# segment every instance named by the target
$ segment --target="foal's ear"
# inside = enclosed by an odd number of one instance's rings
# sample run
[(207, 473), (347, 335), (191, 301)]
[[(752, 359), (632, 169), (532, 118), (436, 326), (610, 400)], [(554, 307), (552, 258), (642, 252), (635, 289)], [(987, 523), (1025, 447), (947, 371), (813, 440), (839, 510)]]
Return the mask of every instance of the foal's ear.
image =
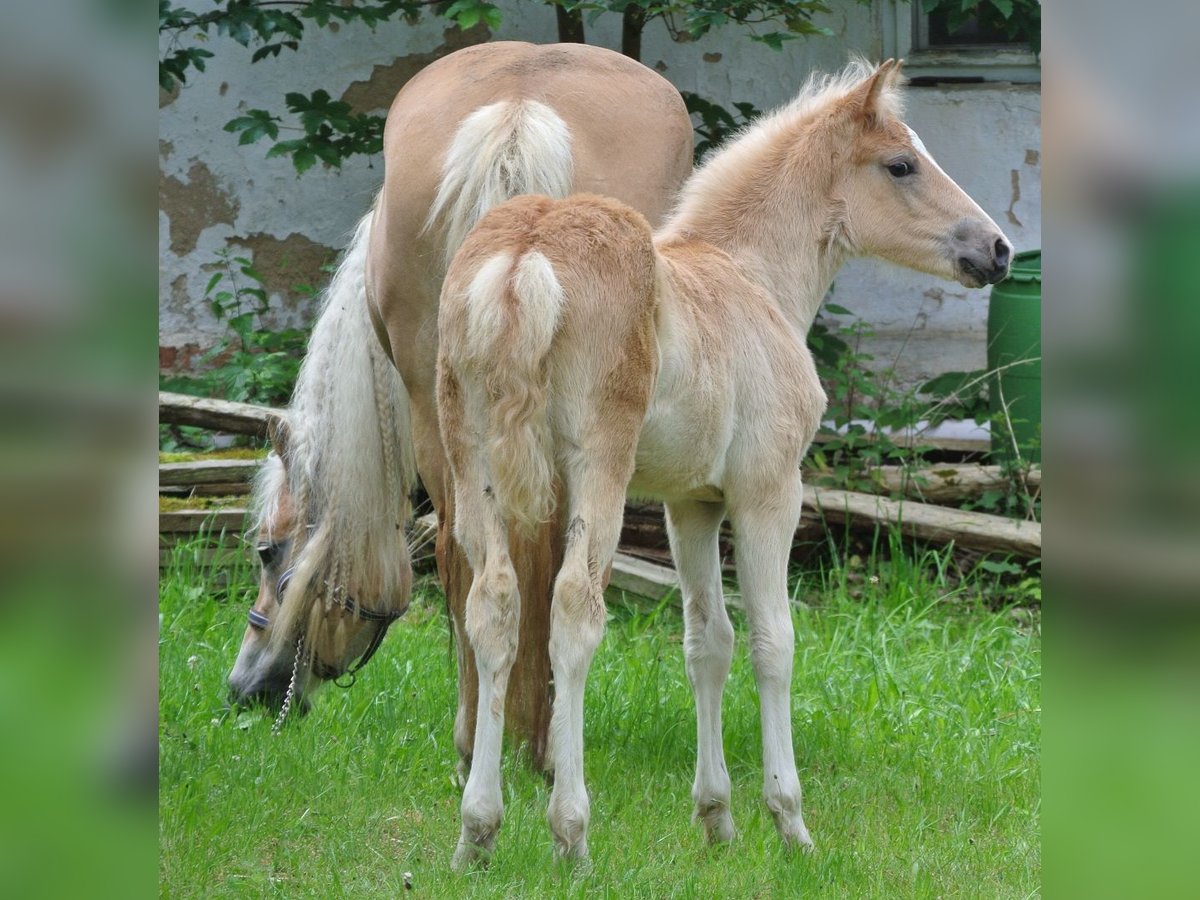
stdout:
[(286, 418), (281, 415), (272, 415), (268, 417), (267, 430), (267, 435), (274, 451), (281, 459), (285, 459), (291, 438), (289, 425)]
[(884, 104), (884, 96), (898, 81), (901, 73), (902, 61), (888, 59), (879, 65), (876, 70), (855, 89), (850, 96), (857, 116), (866, 128), (875, 128), (883, 118), (886, 111)]

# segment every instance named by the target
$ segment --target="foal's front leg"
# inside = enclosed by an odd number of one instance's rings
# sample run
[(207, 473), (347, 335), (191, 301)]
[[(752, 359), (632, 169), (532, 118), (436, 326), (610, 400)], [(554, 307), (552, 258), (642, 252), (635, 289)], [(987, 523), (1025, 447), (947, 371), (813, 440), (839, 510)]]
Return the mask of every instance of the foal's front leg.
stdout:
[(764, 770), (764, 799), (786, 844), (809, 848), (813, 845), (801, 812), (801, 790), (795, 764), (790, 715), (790, 693), (794, 652), (794, 632), (786, 580), (791, 544), (801, 511), (802, 489), (798, 470), (793, 481), (770, 496), (739, 497), (737, 505), (731, 503), (731, 519), (735, 530), (737, 570), (750, 631), (751, 657), (760, 698)]
[(676, 501), (667, 504), (667, 523), (672, 553), (680, 577), (684, 606), (684, 648), (687, 674), (695, 695), (697, 726), (697, 761), (692, 793), (695, 819), (702, 822), (709, 843), (729, 841), (735, 835), (730, 809), (730, 781), (723, 753), (721, 710), (723, 690), (730, 670), (734, 643), (734, 633), (725, 608), (722, 590), (718, 538), (724, 511), (722, 504)]

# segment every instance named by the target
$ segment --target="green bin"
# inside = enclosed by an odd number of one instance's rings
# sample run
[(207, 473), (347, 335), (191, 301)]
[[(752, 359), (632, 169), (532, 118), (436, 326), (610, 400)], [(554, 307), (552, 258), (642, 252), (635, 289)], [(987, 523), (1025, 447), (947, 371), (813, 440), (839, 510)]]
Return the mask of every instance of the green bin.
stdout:
[(1014, 440), (1023, 461), (1040, 462), (1041, 442), (1041, 249), (1016, 254), (1008, 278), (994, 286), (991, 292), (988, 319), (988, 369), (992, 374), (989, 381), (992, 445), (993, 454), (1003, 459), (1013, 459)]

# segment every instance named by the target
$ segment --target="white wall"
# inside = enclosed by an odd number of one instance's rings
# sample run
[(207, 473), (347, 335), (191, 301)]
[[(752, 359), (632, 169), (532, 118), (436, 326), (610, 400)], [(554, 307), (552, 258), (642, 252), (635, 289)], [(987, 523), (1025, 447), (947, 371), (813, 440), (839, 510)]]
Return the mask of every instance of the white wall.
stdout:
[[(312, 300), (289, 289), (297, 284), (319, 282), (321, 264), (330, 261), (358, 217), (365, 211), (381, 179), (380, 160), (351, 160), (338, 172), (317, 167), (298, 177), (288, 159), (264, 160), (267, 143), (242, 147), (221, 126), (247, 108), (280, 110), (285, 91), (323, 88), (354, 103), (362, 111), (382, 111), (406, 78), (440, 54), (485, 37), (481, 28), (468, 37), (429, 17), (416, 26), (392, 23), (373, 32), (357, 24), (335, 34), (313, 30), (295, 53), (251, 65), (248, 51), (224, 39), (209, 44), (217, 55), (174, 97), (163, 97), (160, 112), (160, 325), (161, 362), (186, 366), (192, 349), (209, 347), (224, 332), (200, 301), (217, 249), (230, 244), (252, 255), (269, 283), (280, 322), (298, 322), (311, 314)], [(908, 119), (945, 170), (978, 200), (1021, 249), (1040, 246), (1040, 95), (1036, 87), (974, 86), (911, 88)], [(726, 29), (694, 42), (676, 43), (657, 22), (644, 34), (643, 59), (683, 90), (695, 91), (725, 106), (747, 99), (764, 110), (787, 100), (811, 70), (836, 70), (851, 51), (878, 59), (882, 44), (881, 9), (844, 1), (820, 22), (835, 31), (835, 37), (791, 41), (778, 53), (747, 39), (739, 29)], [(984, 363), (986, 294), (868, 261), (855, 261), (836, 279), (835, 301), (869, 322), (879, 334), (872, 348), (882, 364), (895, 362), (903, 382), (950, 369), (980, 368)], [(537, 3), (503, 0), (503, 22), (493, 38), (551, 42), (556, 39), (554, 10)], [(590, 43), (619, 47), (619, 19), (608, 15), (587, 30)]]

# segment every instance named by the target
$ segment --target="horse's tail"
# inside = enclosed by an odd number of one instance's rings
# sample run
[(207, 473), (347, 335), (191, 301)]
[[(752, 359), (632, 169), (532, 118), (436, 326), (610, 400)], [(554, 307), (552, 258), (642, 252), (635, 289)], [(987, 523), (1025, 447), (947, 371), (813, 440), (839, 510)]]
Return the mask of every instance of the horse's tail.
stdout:
[(495, 496), (506, 519), (529, 530), (548, 519), (553, 511), (555, 470), (554, 441), (548, 414), (549, 386), (548, 357), (566, 297), (548, 259), (538, 251), (528, 251), (515, 260), (507, 254), (497, 256), (476, 275), (466, 293), (465, 354), (476, 371), (486, 372), (487, 406), (481, 409), (485, 456)]
[(472, 227), (491, 208), (520, 194), (542, 194), (556, 198), (566, 197), (571, 190), (573, 175), (570, 132), (565, 122), (551, 107), (539, 101), (521, 99), (500, 101), (477, 109), (465, 118), (456, 132), (442, 166), (442, 176), (425, 224), (426, 230), (440, 223), (445, 239), (445, 261), (447, 266)]
[(287, 487), (295, 512), (297, 553), (293, 558), (293, 573), (273, 633), (285, 640), (335, 601), (354, 596), (389, 609), (406, 604), (411, 583), (411, 569), (404, 526), (410, 514), (409, 497), (415, 478), (408, 396), (400, 376), (382, 347), (371, 323), (365, 288), (365, 268), (374, 211), (360, 220), (328, 288), (299, 373), (282, 436)]

